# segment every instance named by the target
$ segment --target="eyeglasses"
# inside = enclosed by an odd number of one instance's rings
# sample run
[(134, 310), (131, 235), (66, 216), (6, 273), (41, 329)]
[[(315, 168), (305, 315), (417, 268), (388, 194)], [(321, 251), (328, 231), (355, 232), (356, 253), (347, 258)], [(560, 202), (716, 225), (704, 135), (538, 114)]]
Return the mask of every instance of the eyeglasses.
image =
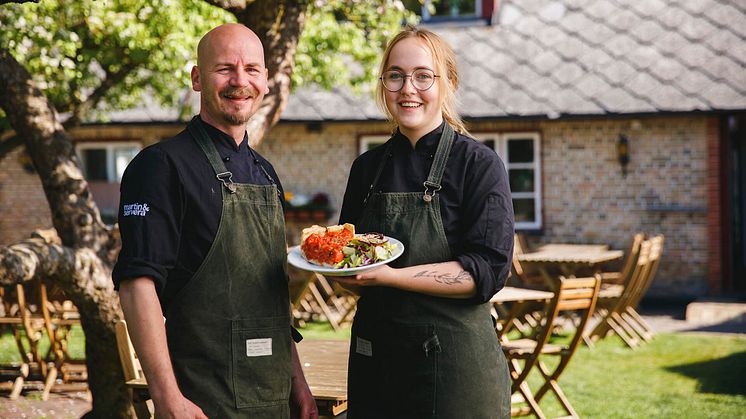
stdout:
[(435, 75), (433, 71), (429, 69), (416, 69), (410, 76), (398, 70), (391, 70), (384, 72), (380, 78), (385, 89), (391, 92), (397, 92), (402, 89), (407, 78), (411, 78), (411, 82), (414, 88), (419, 91), (425, 91), (432, 87), (438, 75)]

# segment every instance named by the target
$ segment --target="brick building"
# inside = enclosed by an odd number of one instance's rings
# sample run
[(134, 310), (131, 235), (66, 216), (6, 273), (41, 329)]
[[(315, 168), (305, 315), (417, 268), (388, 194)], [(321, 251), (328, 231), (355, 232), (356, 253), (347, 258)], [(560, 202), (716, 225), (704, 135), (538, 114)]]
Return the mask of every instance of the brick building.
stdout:
[[(459, 93), (462, 112), (474, 137), (494, 148), (506, 163), (511, 181), (518, 230), (526, 233), (532, 243), (564, 242), (609, 244), (613, 248), (626, 249), (635, 231), (667, 236), (663, 261), (650, 295), (684, 298), (712, 295), (730, 295), (746, 293), (746, 167), (746, 94), (746, 6), (736, 1), (695, 0), (655, 1), (482, 1), (463, 17), (433, 18), (432, 28), (446, 38), (457, 51), (462, 78)], [(311, 86), (294, 92), (280, 122), (274, 127), (258, 150), (274, 164), (287, 191), (309, 195), (322, 192), (329, 196), (332, 210), (339, 210), (350, 164), (359, 153), (386, 140), (391, 130), (369, 96), (355, 96), (344, 90), (323, 91)], [(72, 132), (94, 188), (94, 195), (109, 217), (116, 210), (116, 182), (128, 160), (139, 147), (172, 135), (183, 126), (172, 111), (151, 107), (112, 115), (109, 124), (89, 124)], [(50, 225), (38, 179), (22, 167), (23, 156), (17, 151), (5, 157), (0, 174), (0, 246), (26, 236), (34, 227)], [(294, 222), (289, 229), (299, 229), (305, 222)], [(629, 153), (619, 155), (623, 144)]]

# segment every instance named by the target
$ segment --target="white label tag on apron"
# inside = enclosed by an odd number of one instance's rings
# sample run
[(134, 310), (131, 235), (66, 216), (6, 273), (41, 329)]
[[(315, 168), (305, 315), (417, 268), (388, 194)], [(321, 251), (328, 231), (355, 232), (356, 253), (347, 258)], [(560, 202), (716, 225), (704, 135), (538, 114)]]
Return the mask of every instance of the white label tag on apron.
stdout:
[(260, 338), (256, 339), (246, 339), (246, 357), (272, 356), (272, 338)]
[(372, 342), (368, 340), (357, 337), (356, 340), (356, 352), (362, 355), (372, 357)]

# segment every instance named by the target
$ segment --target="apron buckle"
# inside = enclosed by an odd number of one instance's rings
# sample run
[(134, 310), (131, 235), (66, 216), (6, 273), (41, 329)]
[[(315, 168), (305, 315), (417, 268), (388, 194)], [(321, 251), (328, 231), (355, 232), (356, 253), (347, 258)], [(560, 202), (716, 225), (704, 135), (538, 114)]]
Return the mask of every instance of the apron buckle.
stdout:
[[(423, 199), (426, 203), (430, 203), (437, 192), (442, 188), (441, 185), (437, 184), (427, 181), (426, 181), (422, 184), (425, 188)], [(432, 190), (428, 189), (432, 188)]]
[(232, 173), (229, 171), (225, 172), (219, 173), (215, 177), (228, 189), (230, 193), (235, 193), (236, 191), (236, 187), (233, 181), (232, 180)]

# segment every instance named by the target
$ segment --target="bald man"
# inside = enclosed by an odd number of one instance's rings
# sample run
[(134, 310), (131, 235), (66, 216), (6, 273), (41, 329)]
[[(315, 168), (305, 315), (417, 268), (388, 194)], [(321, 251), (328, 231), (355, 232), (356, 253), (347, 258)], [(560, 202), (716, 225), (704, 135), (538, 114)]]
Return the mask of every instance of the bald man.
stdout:
[(122, 180), (119, 219), (123, 245), (113, 275), (133, 343), (149, 384), (157, 418), (317, 418), (316, 406), (299, 364), (295, 343), (301, 337), (290, 327), (282, 187), (273, 166), (249, 146), (246, 123), (257, 110), (269, 86), (262, 45), (255, 33), (240, 24), (226, 24), (209, 31), (198, 44), (198, 65), (191, 70), (192, 88), (201, 94), (200, 111), (180, 134), (142, 150), (127, 168)]

